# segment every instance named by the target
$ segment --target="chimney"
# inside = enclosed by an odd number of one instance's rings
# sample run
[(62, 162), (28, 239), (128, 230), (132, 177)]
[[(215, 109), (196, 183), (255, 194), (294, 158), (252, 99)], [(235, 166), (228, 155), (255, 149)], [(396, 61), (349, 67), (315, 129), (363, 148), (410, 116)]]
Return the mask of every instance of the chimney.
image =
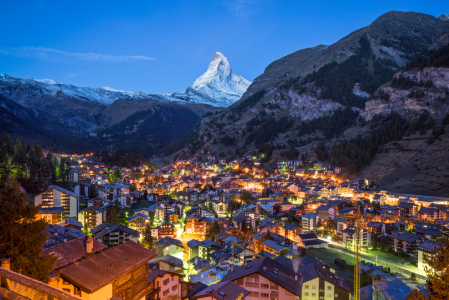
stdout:
[[(3, 287), (7, 289), (10, 289), (10, 279), (9, 279), (5, 277), (1, 277), (0, 280), (0, 287)], [(5, 258), (0, 260), (1, 264), (1, 268), (3, 268), (7, 270), (10, 270), (10, 258)]]
[(231, 272), (233, 272), (234, 266), (235, 265), (231, 264)]
[(92, 236), (88, 236), (85, 240), (85, 246), (86, 254), (92, 254), (93, 248), (93, 238)]
[(298, 277), (296, 273), (295, 275), (295, 281), (299, 280), (298, 279)]
[(56, 274), (52, 274), (47, 276), (47, 281), (48, 285), (52, 286), (53, 287), (57, 288), (57, 281), (58, 275)]
[(5, 258), (0, 260), (1, 264), (1, 268), (3, 268), (7, 270), (10, 270), (10, 258)]
[(245, 259), (244, 263), (245, 267), (247, 265), (247, 261)]

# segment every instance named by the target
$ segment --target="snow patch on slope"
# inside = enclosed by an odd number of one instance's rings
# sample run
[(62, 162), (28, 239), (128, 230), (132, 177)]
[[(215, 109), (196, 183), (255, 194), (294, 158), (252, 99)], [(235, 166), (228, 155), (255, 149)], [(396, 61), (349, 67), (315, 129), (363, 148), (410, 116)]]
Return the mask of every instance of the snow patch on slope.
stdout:
[(25, 79), (15, 78), (4, 74), (0, 74), (0, 81), (16, 84), (25, 84), (30, 85), (30, 92), (35, 92), (36, 95), (48, 95), (55, 96), (56, 94), (63, 95), (74, 98), (81, 101), (95, 101), (103, 104), (107, 106), (119, 99), (127, 98), (146, 99), (164, 102), (191, 103), (202, 103), (217, 107), (227, 107), (239, 100), (248, 87), (252, 83), (233, 72), (227, 59), (222, 53), (216, 52), (212, 61), (209, 64), (208, 70), (194, 82), (193, 86), (188, 88), (185, 92), (179, 93), (150, 94), (139, 91), (135, 92), (119, 90), (109, 87), (103, 87), (95, 88), (74, 86), (69, 84), (63, 84), (51, 79)]

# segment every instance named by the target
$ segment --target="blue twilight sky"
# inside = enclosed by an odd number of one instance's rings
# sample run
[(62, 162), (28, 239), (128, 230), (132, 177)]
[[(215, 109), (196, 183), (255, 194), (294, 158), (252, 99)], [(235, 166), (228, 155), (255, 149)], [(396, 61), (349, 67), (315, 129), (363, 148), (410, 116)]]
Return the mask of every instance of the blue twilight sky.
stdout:
[(297, 50), (321, 44), (331, 44), (353, 31), (369, 24), (380, 15), (391, 10), (423, 12), (432, 15), (449, 14), (448, 0), (418, 1), (411, 0), (403, 1), (388, 0), (366, 1), (309, 1), (257, 0), (201, 1), (197, 0), (179, 1), (174, 0), (158, 1), (47, 1), (43, 0), (23, 1), (11, 1), (5, 0), (0, 2), (0, 72), (16, 77), (41, 79), (50, 78), (63, 83), (93, 87), (107, 86), (118, 89), (156, 93), (183, 91), (205, 71), (215, 52), (220, 51), (229, 59), (232, 69), (238, 74), (251, 81), (260, 74), (269, 63)]

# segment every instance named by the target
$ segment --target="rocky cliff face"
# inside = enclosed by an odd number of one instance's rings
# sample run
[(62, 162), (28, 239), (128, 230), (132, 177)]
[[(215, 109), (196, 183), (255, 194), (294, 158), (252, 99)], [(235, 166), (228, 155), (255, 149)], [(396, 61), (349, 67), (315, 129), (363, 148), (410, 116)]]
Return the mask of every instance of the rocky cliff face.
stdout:
[[(403, 106), (406, 101), (410, 111), (418, 111), (426, 107), (437, 114), (438, 109), (445, 111), (446, 103), (427, 103), (429, 97), (443, 96), (444, 87), (438, 87), (440, 81), (442, 85), (446, 78), (437, 71), (423, 71), (419, 78), (431, 77), (436, 86), (428, 90), (429, 96), (410, 99), (405, 91), (390, 92), (386, 83), (416, 55), (425, 50), (449, 28), (449, 22), (432, 16), (419, 13), (393, 11), (380, 16), (371, 24), (352, 33), (330, 46), (320, 45), (316, 47), (300, 50), (275, 61), (266, 67), (265, 72), (254, 80), (240, 100), (221, 112), (204, 118), (197, 132), (197, 139), (184, 150), (199, 147), (204, 153), (215, 153), (223, 150), (223, 141), (228, 141), (230, 137), (234, 142), (231, 148), (241, 148), (258, 146), (247, 141), (253, 140), (250, 135), (263, 134), (257, 130), (265, 130), (270, 126), (261, 127), (260, 122), (270, 119), (276, 121), (284, 117), (288, 118), (291, 128), (286, 131), (271, 138), (270, 144), (286, 143), (291, 138), (307, 138), (316, 133), (309, 132), (297, 137), (295, 130), (302, 122), (330, 116), (338, 109), (350, 106), (354, 111), (363, 108), (370, 97), (377, 100), (367, 102), (363, 115), (370, 119), (373, 114)], [(382, 101), (376, 90), (379, 86), (390, 94), (391, 102)]]
[[(382, 87), (376, 92), (376, 96), (383, 94), (389, 94), (389, 100), (384, 100), (379, 98), (368, 101), (365, 105), (365, 108), (361, 111), (360, 115), (368, 121), (376, 114), (386, 114), (392, 111), (399, 112), (401, 115), (413, 118), (425, 111), (429, 111), (433, 117), (438, 119), (444, 117), (449, 111), (449, 98), (448, 94), (449, 88), (449, 68), (426, 68), (420, 71), (410, 71), (397, 73), (394, 77), (404, 76), (411, 79), (416, 82), (424, 81), (428, 81), (432, 82), (434, 86), (429, 88), (423, 87), (414, 87), (407, 89), (398, 89), (387, 85)], [(413, 93), (418, 90), (422, 91), (422, 95), (418, 98)]]
[(353, 32), (330, 46), (321, 45), (311, 48), (303, 49), (288, 55), (268, 65), (263, 74), (257, 77), (248, 89), (243, 98), (262, 89), (270, 89), (281, 82), (299, 76), (303, 77), (330, 62), (335, 61), (339, 63), (354, 55), (356, 50), (359, 46), (360, 37), (364, 35), (368, 36), (370, 44), (377, 58), (390, 59), (400, 66), (404, 66), (410, 57), (424, 50), (449, 27), (449, 22), (421, 13), (392, 11), (382, 15), (369, 25)]

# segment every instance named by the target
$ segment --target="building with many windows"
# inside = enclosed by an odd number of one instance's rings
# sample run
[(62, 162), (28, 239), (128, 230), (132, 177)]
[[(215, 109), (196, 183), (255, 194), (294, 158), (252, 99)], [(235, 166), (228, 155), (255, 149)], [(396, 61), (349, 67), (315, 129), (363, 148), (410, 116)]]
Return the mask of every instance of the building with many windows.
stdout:
[(35, 196), (35, 206), (42, 204), (42, 208), (63, 207), (63, 218), (76, 218), (79, 207), (79, 201), (80, 195), (68, 190), (55, 185), (50, 185), (47, 190)]

